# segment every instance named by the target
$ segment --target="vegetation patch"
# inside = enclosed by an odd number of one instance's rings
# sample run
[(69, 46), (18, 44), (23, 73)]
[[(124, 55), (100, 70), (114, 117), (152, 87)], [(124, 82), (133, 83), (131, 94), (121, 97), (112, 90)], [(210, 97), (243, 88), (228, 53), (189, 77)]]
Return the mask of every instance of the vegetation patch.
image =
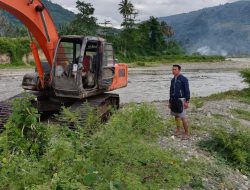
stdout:
[(194, 98), (196, 99), (200, 99), (204, 101), (220, 100), (227, 99), (234, 99), (245, 103), (250, 104), (250, 88), (246, 88), (242, 90), (232, 90), (224, 92), (211, 95), (211, 96), (199, 98)]
[[(168, 132), (164, 122), (155, 109), (148, 105), (130, 105), (114, 114), (107, 124), (102, 124), (90, 114), (91, 119), (87, 120), (86, 127), (78, 127), (74, 130), (70, 130), (69, 128), (56, 125), (50, 125), (39, 122), (39, 115), (36, 109), (32, 108), (31, 101), (34, 97), (26, 96), (14, 101), (14, 111), (5, 127), (4, 131), (0, 136), (0, 189), (113, 189), (149, 189), (176, 188), (185, 184), (192, 183), (195, 185), (200, 185), (199, 180), (193, 180), (195, 175), (196, 170), (193, 164), (184, 163), (180, 157), (170, 151), (162, 150), (157, 143), (158, 136)], [(64, 108), (65, 114), (74, 119)]]
[(149, 56), (140, 56), (132, 58), (122, 58), (121, 56), (120, 62), (123, 62), (128, 63), (130, 67), (149, 67), (163, 65), (167, 64), (180, 63), (200, 63), (205, 62), (203, 63), (210, 62), (216, 62), (225, 61), (225, 57), (221, 56), (211, 56), (193, 55), (189, 55), (184, 54), (180, 55), (169, 55)]
[(11, 64), (16, 65), (23, 65), (22, 59), (24, 55), (28, 54), (31, 51), (29, 45), (29, 40), (26, 38), (12, 38), (0, 37), (0, 53), (8, 53), (10, 56), (11, 60)]
[(204, 105), (204, 100), (201, 98), (193, 98), (192, 100), (192, 104), (194, 104), (196, 109), (202, 108)]
[(233, 131), (227, 131), (226, 129), (222, 128), (216, 129), (213, 133), (212, 131), (212, 136), (210, 140), (200, 142), (200, 146), (205, 149), (215, 153), (222, 158), (232, 165), (237, 168), (242, 172), (247, 174), (250, 175), (250, 129), (238, 126), (236, 126)]
[(244, 79), (244, 81), (250, 85), (250, 69), (244, 69), (246, 70), (242, 70), (241, 73), (241, 74)]
[(250, 121), (250, 112), (245, 110), (239, 109), (233, 109), (232, 111), (237, 114), (239, 118), (249, 121)]

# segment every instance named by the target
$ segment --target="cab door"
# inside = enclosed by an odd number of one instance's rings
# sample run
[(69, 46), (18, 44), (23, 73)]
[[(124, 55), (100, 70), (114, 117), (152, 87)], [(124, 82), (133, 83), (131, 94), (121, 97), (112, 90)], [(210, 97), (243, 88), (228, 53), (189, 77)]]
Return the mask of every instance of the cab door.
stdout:
[(82, 87), (81, 78), (81, 70), (78, 63), (79, 61), (81, 49), (81, 44), (82, 40), (78, 38), (74, 39), (75, 38), (64, 38), (66, 39), (62, 39), (58, 45), (54, 61), (53, 70), (53, 80), (52, 84), (54, 91), (57, 96), (64, 97), (78, 98), (82, 96), (81, 95), (80, 91)]
[(102, 54), (100, 69), (100, 76), (98, 82), (99, 86), (101, 89), (105, 89), (109, 88), (112, 84), (115, 73), (115, 63), (114, 59), (113, 48), (111, 43), (104, 42), (101, 46), (103, 46), (99, 49), (101, 49), (101, 56)]

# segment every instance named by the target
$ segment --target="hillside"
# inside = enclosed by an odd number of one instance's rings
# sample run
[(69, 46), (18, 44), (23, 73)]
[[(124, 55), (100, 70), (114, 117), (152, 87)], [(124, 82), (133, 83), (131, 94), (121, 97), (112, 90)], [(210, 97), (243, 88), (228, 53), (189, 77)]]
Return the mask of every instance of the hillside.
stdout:
[[(75, 15), (74, 14), (74, 13), (68, 10), (57, 4), (53, 3), (50, 1), (46, 0), (42, 0), (42, 1), (46, 7), (49, 11), (54, 21), (57, 26), (63, 23), (69, 22), (73, 20)], [(16, 24), (20, 24), (20, 23), (15, 17), (11, 15), (6, 12), (4, 12), (3, 15), (7, 17), (11, 22)]]
[(250, 54), (250, 1), (237, 1), (239, 2), (230, 3), (214, 7), (208, 8), (188, 13), (165, 17), (158, 18), (160, 19), (158, 20), (165, 21), (173, 27), (175, 31), (175, 38), (183, 44), (183, 45), (189, 53), (198, 52), (205, 54), (239, 55)]

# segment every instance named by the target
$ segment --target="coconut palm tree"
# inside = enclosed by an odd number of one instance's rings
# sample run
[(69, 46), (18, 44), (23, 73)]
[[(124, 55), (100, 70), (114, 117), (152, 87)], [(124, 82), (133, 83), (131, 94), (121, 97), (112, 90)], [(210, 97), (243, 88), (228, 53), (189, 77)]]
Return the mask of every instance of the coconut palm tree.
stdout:
[(132, 1), (126, 0), (122, 0), (119, 4), (119, 10), (120, 12), (123, 16), (124, 20), (122, 24), (124, 26), (125, 26), (126, 29), (129, 25), (130, 16), (134, 13), (134, 7), (132, 3), (130, 2)]

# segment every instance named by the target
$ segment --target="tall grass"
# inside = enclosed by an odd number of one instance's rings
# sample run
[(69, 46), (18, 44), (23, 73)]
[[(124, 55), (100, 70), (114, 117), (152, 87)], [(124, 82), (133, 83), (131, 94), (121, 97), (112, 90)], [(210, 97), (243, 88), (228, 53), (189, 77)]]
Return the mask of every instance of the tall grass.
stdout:
[(250, 69), (245, 69), (247, 70), (242, 70), (241, 73), (242, 77), (243, 77), (245, 82), (249, 84), (249, 88), (250, 86)]
[(193, 181), (192, 172), (196, 170), (195, 167), (189, 166), (187, 162), (183, 162), (181, 158), (169, 151), (163, 150), (156, 144), (158, 136), (168, 132), (166, 125), (155, 109), (148, 105), (130, 105), (114, 114), (107, 124), (101, 124), (98, 120), (93, 122), (94, 118), (92, 114), (90, 121), (86, 123), (87, 127), (82, 126), (73, 130), (57, 125), (50, 125), (39, 122), (39, 115), (36, 109), (32, 108), (30, 101), (33, 97), (25, 97), (15, 101), (14, 106), (14, 111), (5, 127), (5, 131), (0, 136), (0, 189), (112, 189), (150, 189), (175, 188)]
[(148, 56), (142, 56), (126, 57), (128, 58), (122, 57), (118, 57), (119, 61), (127, 63), (132, 66), (152, 66), (162, 64), (174, 63), (187, 62), (217, 62), (224, 61), (225, 59), (225, 57), (221, 56), (212, 56), (192, 55), (188, 55), (182, 54), (180, 55), (168, 55)]
[(239, 126), (235, 127), (234, 131), (228, 131), (222, 128), (216, 130), (212, 133), (212, 137), (210, 140), (206, 141), (201, 141), (200, 146), (212, 152), (216, 152), (218, 156), (222, 157), (222, 158), (235, 167), (241, 170), (241, 172), (245, 173), (249, 175), (250, 175), (250, 129), (243, 127)]

